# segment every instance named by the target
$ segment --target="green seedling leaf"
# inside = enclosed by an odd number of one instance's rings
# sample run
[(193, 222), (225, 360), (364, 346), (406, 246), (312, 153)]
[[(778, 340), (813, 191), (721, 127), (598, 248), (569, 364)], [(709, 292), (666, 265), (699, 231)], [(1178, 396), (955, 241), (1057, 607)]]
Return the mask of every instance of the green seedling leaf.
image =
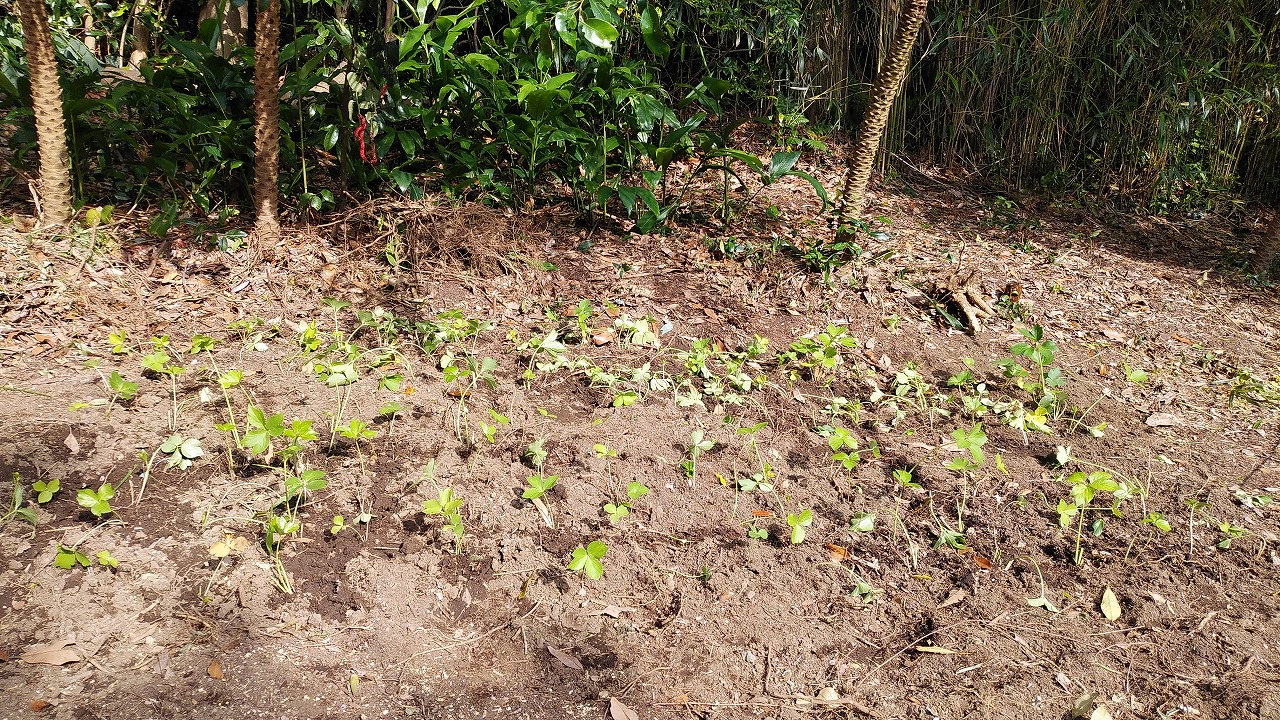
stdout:
[(50, 501), (54, 495), (58, 493), (60, 489), (60, 480), (56, 479), (46, 481), (36, 481), (32, 484), (32, 488), (37, 494), (37, 503), (44, 504)]
[(107, 381), (109, 388), (114, 395), (125, 401), (131, 400), (136, 394), (139, 388), (138, 384), (127, 380), (116, 371), (113, 370)]
[(198, 334), (192, 337), (190, 343), (189, 354), (197, 354), (206, 351), (211, 351), (217, 342), (217, 340), (209, 336)]
[(856, 512), (852, 515), (850, 526), (854, 532), (868, 533), (874, 531), (876, 517), (875, 513)]
[(607, 554), (608, 548), (606, 544), (598, 539), (584, 547), (580, 546), (573, 551), (571, 560), (567, 567), (570, 570), (581, 573), (591, 580), (600, 580), (603, 576), (603, 568), (602, 559)]
[(126, 345), (127, 339), (127, 335), (125, 330), (112, 330), (108, 336), (108, 341), (112, 354), (125, 354), (130, 351)]
[(333, 516), (330, 528), (330, 535), (337, 536), (346, 526), (345, 519), (341, 514)]
[(630, 499), (634, 501), (645, 495), (650, 494), (650, 489), (645, 485), (638, 481), (630, 481), (627, 486), (627, 494)]
[(1148, 372), (1140, 368), (1131, 368), (1126, 362), (1123, 366), (1127, 379), (1134, 384), (1141, 384), (1146, 382), (1149, 378)]
[(603, 509), (608, 516), (610, 523), (616, 523), (630, 513), (628, 503), (607, 503), (603, 505)]
[(83, 567), (89, 567), (90, 563), (89, 557), (83, 553), (79, 552), (76, 548), (64, 546), (59, 544), (57, 548), (57, 553), (53, 564), (60, 569), (69, 570), (76, 566), (77, 564)]
[(220, 387), (224, 389), (230, 389), (239, 386), (243, 380), (243, 371), (236, 369), (231, 369), (221, 374), (218, 379)]
[(792, 544), (800, 544), (805, 540), (807, 528), (813, 523), (813, 515), (811, 510), (806, 509), (797, 514), (788, 514), (787, 519), (788, 526), (792, 528), (791, 539)]
[(96, 492), (88, 488), (83, 488), (77, 492), (77, 503), (81, 506), (86, 508), (96, 517), (101, 517), (112, 511), (109, 501), (113, 498), (115, 493), (112, 484), (104, 483)]
[(523, 491), (522, 496), (525, 499), (534, 499), (541, 498), (543, 495), (554, 487), (558, 479), (558, 475), (544, 475), (540, 473), (531, 476), (527, 478), (528, 487)]
[(119, 562), (108, 550), (102, 550), (95, 555), (99, 565), (113, 570), (118, 568)]
[(613, 407), (625, 407), (633, 405), (639, 400), (639, 395), (635, 391), (626, 390), (615, 395), (612, 404)]
[(204, 455), (200, 440), (195, 438), (184, 438), (180, 435), (174, 434), (167, 439), (159, 448), (159, 452), (168, 456), (167, 466), (171, 468), (176, 467), (180, 470), (184, 470), (190, 467), (193, 461)]

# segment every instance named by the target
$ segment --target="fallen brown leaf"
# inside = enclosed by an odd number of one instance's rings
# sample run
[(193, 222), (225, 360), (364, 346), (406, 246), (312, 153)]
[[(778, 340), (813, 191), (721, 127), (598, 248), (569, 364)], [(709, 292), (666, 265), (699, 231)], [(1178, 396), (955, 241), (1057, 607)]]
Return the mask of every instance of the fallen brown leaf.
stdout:
[(30, 700), (29, 706), (32, 711), (39, 712), (51, 707), (51, 703), (42, 699)]
[(73, 641), (64, 639), (48, 644), (41, 644), (33, 645), (26, 649), (19, 659), (27, 664), (39, 664), (62, 665), (72, 662), (77, 662), (82, 659), (74, 650), (66, 649), (66, 645), (72, 645)]
[(207, 673), (212, 679), (223, 680), (225, 676), (221, 663), (217, 660), (212, 660), (208, 666)]
[(567, 653), (547, 645), (547, 650), (563, 665), (573, 670), (582, 671), (584, 668), (582, 664), (578, 659)]
[(639, 720), (639, 715), (616, 698), (610, 698), (610, 713), (612, 720)]

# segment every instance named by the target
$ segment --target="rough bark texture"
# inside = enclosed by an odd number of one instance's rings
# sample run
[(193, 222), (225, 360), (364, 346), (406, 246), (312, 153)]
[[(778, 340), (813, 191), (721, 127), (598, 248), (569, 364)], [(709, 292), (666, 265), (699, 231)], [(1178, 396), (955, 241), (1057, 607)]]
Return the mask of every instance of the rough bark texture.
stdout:
[(841, 214), (850, 205), (855, 214), (859, 212), (879, 146), (895, 99), (908, 66), (913, 46), (927, 11), (928, 0), (908, 0), (900, 18), (888, 56), (870, 89), (868, 104), (864, 112), (857, 141), (850, 157), (848, 174), (846, 178), (841, 201)]
[(279, 60), (280, 0), (270, 0), (264, 8), (260, 3), (255, 38), (255, 64), (254, 87), (255, 139), (254, 194), (256, 215), (255, 226), (260, 241), (272, 242), (278, 235), (277, 209), (279, 196), (278, 177), (280, 131), (279, 122)]
[(69, 223), (72, 217), (72, 198), (70, 169), (61, 91), (51, 32), (45, 0), (19, 0), (24, 45), (29, 67), (32, 101), (40, 160), (40, 202), (45, 224), (57, 225)]
[(1280, 216), (1273, 223), (1268, 233), (1262, 240), (1253, 259), (1252, 268), (1255, 272), (1264, 273), (1270, 271), (1280, 253)]

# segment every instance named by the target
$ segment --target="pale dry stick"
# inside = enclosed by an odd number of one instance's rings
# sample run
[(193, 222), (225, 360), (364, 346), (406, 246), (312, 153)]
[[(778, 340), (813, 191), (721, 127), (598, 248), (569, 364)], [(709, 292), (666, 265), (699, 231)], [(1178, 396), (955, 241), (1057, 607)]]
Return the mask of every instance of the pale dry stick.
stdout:
[(436, 652), (440, 652), (473, 644), (487, 638), (508, 627), (516, 620), (525, 619), (540, 607), (541, 601), (537, 601), (530, 610), (518, 617), (508, 621), (478, 636), (462, 641), (417, 652), (401, 661), (390, 666), (398, 667), (407, 663), (420, 656)]
[(915, 647), (925, 640), (935, 635), (952, 630), (969, 623), (976, 622), (973, 620), (963, 620), (956, 623), (933, 630), (915, 639), (864, 675), (855, 683), (854, 687), (861, 687), (867, 680), (875, 675), (893, 661)]

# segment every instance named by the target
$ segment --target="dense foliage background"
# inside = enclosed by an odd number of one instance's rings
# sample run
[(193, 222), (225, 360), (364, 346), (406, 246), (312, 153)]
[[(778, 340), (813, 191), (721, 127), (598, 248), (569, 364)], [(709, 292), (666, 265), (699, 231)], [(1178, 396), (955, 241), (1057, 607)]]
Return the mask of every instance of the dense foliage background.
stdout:
[[(799, 151), (825, 149), (820, 139), (827, 131), (856, 128), (867, 90), (892, 34), (898, 4), (824, 0), (476, 0), (466, 5), (446, 0), (295, 0), (284, 5), (282, 48), (282, 187), (291, 203), (305, 213), (391, 189), (418, 195), (428, 187), (513, 205), (551, 194), (568, 195), (585, 215), (613, 201), (661, 223), (689, 174), (667, 178), (672, 160), (689, 156), (696, 173), (749, 174), (766, 183), (793, 169)], [(1257, 1), (1000, 2), (993, 0), (935, 1), (881, 154), (970, 170), (996, 184), (1170, 212), (1199, 211), (1245, 198), (1276, 199), (1280, 126), (1280, 16), (1274, 4)], [(156, 0), (120, 5), (54, 0), (52, 8), (79, 197), (96, 203), (156, 200), (171, 211), (191, 203), (209, 212), (246, 203), (252, 165), (252, 49), (222, 34), (218, 16), (245, 12), (252, 25), (254, 0), (216, 0), (203, 9)], [(0, 105), (15, 167), (26, 170), (36, 162), (21, 32), (11, 7), (0, 3)], [(767, 127), (777, 151), (760, 159), (733, 146), (732, 131), (751, 120)]]

